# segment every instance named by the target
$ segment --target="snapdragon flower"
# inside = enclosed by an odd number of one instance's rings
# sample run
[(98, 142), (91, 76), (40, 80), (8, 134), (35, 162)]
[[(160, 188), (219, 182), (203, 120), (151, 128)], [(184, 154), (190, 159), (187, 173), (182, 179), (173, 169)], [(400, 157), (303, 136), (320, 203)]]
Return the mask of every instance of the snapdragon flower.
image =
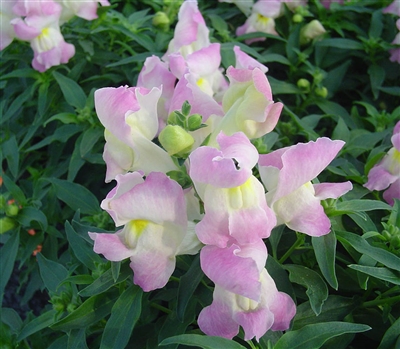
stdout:
[[(400, 47), (398, 48), (394, 48), (389, 50), (390, 54), (390, 61), (399, 63), (400, 65)], [(392, 42), (392, 44), (400, 46), (400, 20), (399, 18), (396, 22), (396, 26), (399, 31)]]
[(254, 2), (253, 0), (219, 0), (219, 2), (222, 2), (233, 3), (247, 16), (249, 16), (251, 14), (251, 10)]
[(215, 138), (221, 130), (227, 135), (231, 135), (237, 132), (244, 132), (246, 136), (250, 139), (258, 138), (272, 131), (278, 122), (283, 106), (281, 102), (273, 102), (271, 87), (266, 76), (258, 66), (253, 69), (237, 69), (231, 66), (227, 70), (227, 75), (231, 83), (223, 96), (222, 105), (225, 114), (220, 123), (212, 133), (209, 144), (215, 144)]
[(390, 5), (384, 8), (382, 12), (384, 13), (388, 13), (393, 14), (399, 16), (400, 16), (400, 2), (398, 0), (394, 0)]
[(139, 171), (116, 176), (117, 185), (107, 196), (100, 206), (111, 215), (117, 226), (125, 226), (115, 234), (97, 233), (89, 232), (89, 236), (94, 240), (94, 251), (105, 256), (110, 261), (120, 261), (127, 258), (131, 260), (130, 266), (134, 272), (134, 283), (140, 286), (145, 292), (164, 287), (175, 268), (175, 256), (181, 254), (196, 254), (201, 246), (192, 229), (188, 229), (188, 222), (186, 212), (186, 204), (183, 191), (178, 183), (168, 178), (165, 174), (158, 172), (151, 172), (144, 180)]
[(110, 6), (109, 0), (56, 0), (63, 8), (60, 20), (60, 25), (68, 21), (76, 15), (77, 16), (90, 21), (91, 20), (98, 18), (97, 13), (98, 2), (103, 6)]
[(344, 142), (323, 137), (311, 142), (298, 144), (277, 150), (268, 154), (261, 154), (258, 162), (261, 179), (267, 190), (266, 198), (268, 204), (276, 214), (279, 224), (285, 224), (293, 230), (313, 236), (321, 236), (329, 233), (331, 225), (330, 220), (326, 215), (320, 201), (329, 198), (338, 198), (353, 188), (350, 181), (342, 183), (326, 183), (312, 184), (311, 180), (317, 177), (334, 158), (343, 146)]
[(16, 2), (16, 0), (5, 1), (1, 0), (0, 5), (1, 5), (0, 14), (0, 51), (6, 47), (14, 40), (15, 34), (13, 26), (11, 22), (15, 17), (16, 19), (16, 15), (13, 11), (13, 8)]
[(382, 190), (387, 189), (383, 194), (383, 198), (392, 206), (395, 198), (400, 199), (400, 120), (395, 126), (391, 140), (393, 146), (379, 163), (374, 166), (368, 173), (368, 181), (363, 186), (370, 190)]
[(259, 275), (261, 286), (260, 293), (260, 297), (257, 301), (229, 291), (218, 285), (215, 286), (212, 304), (201, 311), (198, 320), (199, 328), (206, 334), (212, 336), (218, 336), (231, 339), (238, 334), (240, 325), (244, 330), (244, 340), (250, 340), (255, 337), (257, 341), (270, 329), (275, 330), (287, 330), (296, 311), (296, 307), (293, 301), (287, 294), (278, 291), (274, 281), (264, 268)]
[(168, 56), (173, 53), (179, 53), (186, 59), (188, 55), (202, 48), (210, 46), (209, 34), (209, 30), (206, 25), (203, 17), (198, 8), (197, 0), (185, 0), (180, 8), (178, 15), (178, 21), (174, 33), (174, 37), (170, 42), (166, 53), (163, 57), (164, 62), (169, 60)]
[(31, 65), (38, 71), (43, 72), (53, 66), (68, 62), (71, 57), (75, 54), (75, 49), (73, 45), (65, 42), (60, 30), (59, 23), (62, 8), (59, 4), (52, 2), (22, 2), (15, 4), (14, 11), (19, 14), (27, 17), (24, 18), (16, 18), (11, 21), (17, 38), (24, 40), (29, 41), (34, 52), (34, 57)]
[(157, 111), (157, 104), (162, 92), (157, 86), (149, 90), (143, 87), (131, 87), (123, 86), (118, 88), (103, 88), (96, 91), (94, 96), (96, 112), (105, 129), (106, 143), (103, 156), (107, 166), (106, 181), (110, 181), (118, 175), (131, 171), (141, 170), (146, 174), (153, 171), (166, 172), (177, 169), (168, 153), (153, 142), (159, 130)]

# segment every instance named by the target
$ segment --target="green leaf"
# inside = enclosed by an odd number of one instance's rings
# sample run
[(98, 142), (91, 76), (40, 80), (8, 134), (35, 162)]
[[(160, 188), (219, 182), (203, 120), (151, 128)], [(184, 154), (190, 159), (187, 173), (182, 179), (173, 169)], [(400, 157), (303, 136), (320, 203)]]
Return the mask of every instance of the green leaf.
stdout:
[(94, 252), (92, 246), (90, 245), (82, 238), (77, 234), (69, 222), (65, 222), (65, 229), (67, 236), (68, 241), (77, 259), (90, 269), (94, 270), (98, 269), (96, 265), (102, 263), (100, 256)]
[(290, 275), (289, 277), (290, 281), (301, 285), (307, 288), (306, 294), (309, 298), (311, 306), (316, 315), (319, 315), (321, 311), (323, 303), (327, 299), (328, 295), (328, 289), (325, 283), (319, 274), (308, 268), (300, 265), (283, 265), (283, 268), (289, 271)]
[(0, 281), (0, 303), (2, 302), (4, 294), (5, 287), (8, 282), (13, 270), (16, 257), (18, 250), (20, 235), (19, 230), (17, 231), (13, 231), (12, 234), (7, 241), (3, 246), (0, 251), (0, 276), (1, 274)]
[(340, 105), (334, 102), (323, 99), (317, 99), (319, 100), (315, 100), (315, 104), (325, 113), (329, 115), (332, 115), (335, 121), (337, 121), (339, 116), (342, 117), (346, 124), (348, 128), (352, 129), (356, 129), (356, 125), (345, 108), (344, 108)]
[(189, 269), (186, 274), (181, 277), (178, 289), (177, 306), (177, 316), (180, 321), (183, 321), (185, 313), (186, 308), (193, 294), (204, 275), (200, 266), (200, 257), (198, 253), (194, 259)]
[(9, 107), (4, 113), (0, 119), (0, 125), (4, 123), (14, 116), (16, 116), (16, 114), (27, 100), (31, 99), (35, 89), (36, 85), (32, 84), (27, 88), (19, 96), (15, 98)]
[(8, 167), (13, 177), (16, 178), (18, 177), (19, 167), (19, 151), (18, 146), (15, 135), (11, 137), (6, 141), (1, 144), (1, 149), (3, 153), (3, 156), (6, 158)]
[(82, 140), (80, 144), (80, 153), (81, 157), (83, 157), (91, 151), (98, 140), (98, 139), (102, 137), (104, 133), (104, 130), (98, 127), (94, 128), (93, 127), (88, 129), (83, 133), (83, 135)]
[(335, 266), (336, 248), (337, 240), (333, 230), (328, 234), (323, 236), (317, 237), (312, 237), (312, 243), (314, 250), (315, 255), (322, 274), (331, 287), (337, 290), (338, 288), (338, 282), (336, 276)]
[(71, 137), (82, 130), (82, 127), (79, 125), (72, 124), (74, 125), (64, 125), (60, 127), (55, 130), (54, 134), (51, 135), (27, 149), (25, 152), (28, 152), (39, 149), (52, 143), (56, 141), (63, 143), (64, 143)]
[(349, 264), (348, 267), (379, 279), (390, 282), (397, 285), (400, 285), (400, 273), (389, 269), (384, 267), (372, 267), (360, 265), (353, 264)]
[(58, 312), (54, 310), (50, 310), (35, 318), (31, 321), (25, 325), (19, 334), (17, 340), (20, 341), (24, 340), (25, 338), (46, 328), (51, 325), (54, 321), (57, 313)]
[(364, 46), (358, 41), (353, 40), (344, 38), (328, 38), (317, 42), (316, 45), (322, 47), (331, 47), (338, 48), (346, 50), (363, 50)]
[(111, 315), (106, 324), (102, 337), (100, 349), (104, 349), (125, 348), (130, 338), (133, 329), (141, 314), (141, 301), (143, 292), (142, 292), (141, 288), (135, 285), (132, 285), (125, 290), (117, 300), (111, 310)]
[(69, 113), (63, 112), (65, 113), (59, 113), (54, 115), (47, 120), (45, 122), (43, 126), (45, 126), (52, 121), (57, 120), (61, 121), (64, 124), (68, 124), (73, 123), (73, 124), (77, 123), (77, 115), (75, 114)]
[(333, 129), (332, 139), (337, 140), (337, 139), (345, 141), (346, 143), (349, 141), (350, 137), (350, 132), (347, 126), (341, 117), (339, 117), (338, 120), (338, 122), (334, 130)]
[(24, 206), (26, 202), (26, 198), (22, 190), (16, 185), (14, 181), (13, 181), (3, 172), (1, 175), (3, 179), (3, 183), (6, 188), (10, 193), (13, 198), (20, 204)]
[(293, 330), (296, 330), (310, 324), (334, 321), (341, 321), (356, 308), (361, 304), (358, 301), (352, 298), (345, 297), (333, 295), (330, 295), (324, 303), (322, 309), (321, 313), (317, 316), (312, 309), (309, 301), (303, 303), (297, 306), (297, 310), (293, 322)]
[(189, 345), (199, 347), (205, 349), (214, 349), (218, 348), (229, 349), (244, 349), (246, 348), (234, 341), (219, 337), (211, 336), (206, 336), (194, 334), (184, 334), (168, 338), (159, 343), (159, 346), (163, 346), (171, 344), (176, 344)]
[(336, 231), (336, 235), (339, 241), (349, 243), (354, 249), (360, 253), (365, 254), (388, 267), (395, 270), (400, 271), (400, 258), (392, 253), (381, 248), (375, 247), (370, 245), (366, 240), (359, 236), (355, 234), (347, 232), (341, 231)]
[(358, 333), (367, 331), (371, 329), (370, 327), (366, 325), (343, 322), (328, 322), (324, 323), (307, 325), (300, 329), (299, 330), (286, 332), (278, 341), (274, 347), (274, 349), (305, 349), (303, 348), (312, 349), (318, 349), (329, 339), (345, 333)]
[(96, 295), (89, 298), (75, 310), (71, 313), (51, 326), (52, 329), (58, 331), (60, 330), (65, 331), (86, 327), (96, 323), (100, 321), (110, 313), (116, 298), (114, 293), (112, 297), (110, 294), (99, 294), (101, 295)]
[(68, 342), (67, 349), (87, 349), (86, 336), (86, 328), (82, 328), (80, 329), (75, 329), (70, 331), (68, 338)]
[(45, 258), (40, 252), (37, 256), (38, 263), (41, 277), (46, 287), (50, 292), (55, 293), (62, 291), (63, 287), (57, 288), (64, 280), (68, 275), (68, 270), (62, 265), (54, 261)]
[(82, 213), (87, 214), (96, 214), (100, 212), (100, 207), (97, 198), (87, 189), (80, 184), (74, 183), (68, 181), (55, 178), (47, 178), (46, 180), (52, 183), (55, 190), (56, 195), (60, 200), (64, 202), (75, 211), (79, 209)]
[(74, 107), (78, 109), (83, 109), (85, 106), (87, 97), (84, 92), (82, 88), (73, 80), (55, 71), (54, 70), (53, 75), (60, 87), (65, 99), (67, 103)]
[(386, 332), (383, 337), (378, 348), (376, 349), (389, 349), (396, 348), (395, 344), (399, 342), (400, 334), (400, 318), (398, 318), (390, 327)]
[(130, 266), (125, 264), (122, 266), (122, 270), (118, 278), (114, 283), (114, 281), (111, 268), (99, 276), (93, 283), (82, 290), (79, 293), (80, 296), (85, 297), (96, 295), (106, 291), (116, 284), (117, 284), (125, 280), (132, 275), (132, 270), (128, 267)]
[(23, 323), (20, 316), (19, 315), (14, 309), (10, 308), (3, 308), (2, 306), (0, 314), (1, 318), (1, 322), (2, 322), (9, 326), (10, 330), (14, 333), (18, 333), (21, 330)]
[(357, 212), (362, 212), (374, 210), (392, 210), (392, 206), (388, 205), (388, 204), (378, 200), (373, 200), (362, 199), (358, 200), (351, 200), (340, 202), (336, 205), (336, 210), (343, 213), (344, 212), (350, 212), (348, 213)]
[(32, 221), (38, 222), (42, 230), (44, 231), (47, 229), (48, 225), (47, 218), (45, 214), (41, 211), (40, 210), (30, 206), (26, 207), (25, 207), (20, 210), (16, 219), (20, 224), (26, 227), (30, 226)]
[(386, 73), (384, 69), (384, 68), (379, 65), (374, 64), (374, 65), (369, 66), (368, 71), (368, 72), (370, 79), (371, 87), (374, 97), (375, 101), (379, 96), (380, 88), (385, 79)]
[(302, 92), (294, 85), (290, 83), (283, 81), (278, 80), (270, 76), (268, 76), (268, 80), (270, 83), (273, 94), (298, 94)]
[(382, 11), (374, 11), (372, 15), (371, 21), (369, 29), (368, 36), (371, 38), (380, 38), (381, 36), (382, 31), (383, 27), (383, 17), (382, 19), (383, 14)]

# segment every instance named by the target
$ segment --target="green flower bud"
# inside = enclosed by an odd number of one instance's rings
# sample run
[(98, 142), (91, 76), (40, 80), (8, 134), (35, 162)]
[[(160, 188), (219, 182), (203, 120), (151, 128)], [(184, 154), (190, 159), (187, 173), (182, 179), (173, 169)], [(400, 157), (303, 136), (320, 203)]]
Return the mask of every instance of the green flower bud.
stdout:
[(381, 234), (387, 241), (390, 241), (392, 237), (390, 233), (388, 231), (384, 230)]
[(310, 90), (310, 82), (306, 79), (302, 78), (297, 81), (297, 86), (302, 90), (305, 92), (309, 92)]
[(194, 131), (200, 128), (201, 128), (202, 122), (202, 116), (198, 114), (192, 114), (188, 119), (188, 130), (190, 131)]
[(297, 13), (293, 15), (292, 20), (295, 23), (299, 23), (303, 22), (304, 18), (301, 14)]
[(15, 221), (11, 218), (7, 217), (4, 217), (0, 219), (0, 234), (2, 234), (16, 227), (17, 225)]
[(158, 11), (154, 16), (152, 20), (152, 24), (156, 27), (163, 31), (167, 31), (168, 30), (170, 25), (170, 21), (166, 13), (164, 12)]
[(317, 96), (324, 98), (326, 98), (328, 94), (328, 91), (326, 87), (316, 87), (314, 91)]
[(175, 155), (183, 154), (189, 151), (194, 143), (194, 138), (186, 131), (181, 127), (177, 125), (167, 125), (160, 133), (158, 138), (163, 148), (167, 151), (169, 155)]
[(10, 204), (6, 206), (5, 211), (6, 215), (10, 217), (12, 217), (17, 216), (19, 211), (19, 207), (15, 204)]
[(318, 20), (314, 20), (302, 27), (300, 34), (300, 44), (303, 45), (308, 43), (312, 40), (320, 36), (326, 32), (325, 28), (322, 25)]
[(391, 239), (390, 243), (393, 248), (398, 249), (400, 248), (400, 236), (395, 236)]

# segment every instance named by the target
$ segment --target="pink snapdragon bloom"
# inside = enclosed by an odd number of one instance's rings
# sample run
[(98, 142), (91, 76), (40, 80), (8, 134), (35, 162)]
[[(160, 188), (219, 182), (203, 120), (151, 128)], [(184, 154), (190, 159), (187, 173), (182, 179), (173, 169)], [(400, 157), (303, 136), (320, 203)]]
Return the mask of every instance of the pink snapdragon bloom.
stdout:
[(143, 87), (130, 87), (124, 86), (117, 88), (103, 88), (96, 91), (94, 96), (96, 111), (99, 119), (105, 128), (105, 137), (107, 142), (104, 149), (103, 157), (107, 165), (106, 182), (110, 181), (120, 174), (132, 171), (140, 170), (147, 174), (153, 171), (166, 172), (177, 169), (168, 153), (152, 141), (157, 135), (159, 128), (157, 112), (157, 104), (161, 94), (161, 90), (155, 87), (150, 90)]
[[(389, 57), (390, 61), (399, 63), (400, 65), (400, 47), (398, 48), (394, 48), (389, 50), (391, 56)], [(396, 26), (399, 31), (399, 32), (396, 36), (392, 42), (392, 44), (396, 45), (400, 45), (400, 20), (399, 18), (396, 22)]]
[(343, 4), (344, 2), (344, 0), (322, 0), (321, 2), (324, 7), (328, 9), (329, 9), (332, 3), (336, 3)]
[(382, 190), (388, 188), (383, 194), (384, 199), (391, 205), (394, 205), (394, 199), (400, 199), (400, 120), (395, 126), (391, 140), (393, 146), (379, 163), (374, 166), (369, 172), (368, 177), (368, 182), (363, 186), (370, 190)]
[(60, 25), (68, 21), (76, 15), (77, 16), (90, 21), (91, 20), (98, 18), (97, 13), (98, 2), (103, 6), (110, 6), (109, 1), (105, 0), (55, 0), (60, 3), (63, 9), (60, 20)]
[(169, 64), (171, 71), (178, 79), (182, 78), (184, 74), (189, 73), (193, 75), (199, 88), (204, 92), (212, 97), (213, 97), (224, 92), (228, 86), (220, 68), (221, 61), (220, 48), (220, 44), (215, 43), (187, 55), (186, 59), (179, 53), (174, 53), (169, 55)]
[(237, 69), (233, 67), (229, 67), (227, 71), (227, 75), (230, 81), (229, 87), (223, 97), (222, 106), (226, 114), (216, 128), (211, 136), (209, 144), (214, 145), (216, 137), (221, 130), (228, 135), (238, 132), (244, 132), (248, 138), (252, 139), (261, 137), (274, 129), (279, 119), (283, 104), (279, 102), (275, 103), (273, 101), (271, 87), (266, 76), (260, 68), (256, 67), (253, 69)]
[(388, 13), (393, 14), (399, 16), (400, 16), (400, 2), (398, 0), (394, 0), (390, 5), (383, 9), (382, 13)]
[(255, 243), (261, 239), (268, 237), (276, 222), (274, 215), (266, 203), (263, 186), (252, 173), (252, 169), (258, 161), (258, 152), (243, 133), (237, 133), (228, 137), (221, 132), (217, 138), (220, 150), (212, 147), (204, 146), (198, 148), (190, 154), (190, 174), (197, 192), (204, 203), (205, 216), (196, 226), (196, 232), (200, 240), (205, 244), (224, 248), (233, 243), (241, 245)]
[(174, 37), (169, 44), (167, 52), (163, 57), (163, 60), (168, 61), (168, 55), (172, 53), (179, 53), (186, 59), (188, 55), (202, 48), (210, 46), (209, 34), (209, 30), (206, 25), (203, 17), (198, 8), (197, 0), (186, 0), (180, 8), (178, 15), (178, 21), (174, 33)]
[(252, 70), (255, 68), (259, 68), (264, 74), (268, 72), (268, 68), (264, 65), (260, 63), (255, 59), (250, 56), (241, 50), (239, 46), (234, 46), (234, 52), (236, 60), (235, 68), (238, 69), (243, 69)]
[[(274, 18), (281, 16), (281, 5), (282, 5), (280, 0), (273, 0), (271, 1), (259, 1), (253, 6), (251, 15), (250, 16), (243, 25), (237, 28), (236, 33), (238, 36), (241, 35), (254, 32), (261, 32), (274, 35), (278, 35), (275, 29), (275, 23)], [(258, 41), (263, 41), (267, 38), (254, 38), (244, 41), (248, 44)]]
[(17, 1), (15, 0), (5, 1), (1, 0), (0, 5), (1, 5), (0, 16), (0, 51), (6, 47), (14, 40), (15, 34), (13, 26), (10, 22), (17, 16), (13, 11), (13, 7)]
[(286, 224), (290, 229), (314, 236), (321, 236), (329, 233), (331, 225), (330, 220), (326, 215), (320, 201), (329, 198), (338, 198), (353, 188), (351, 182), (337, 183), (328, 183), (312, 184), (311, 180), (317, 177), (334, 158), (343, 146), (345, 142), (338, 140), (333, 141), (323, 137), (311, 142), (298, 144), (277, 150), (271, 153), (260, 155), (259, 163), (259, 170), (262, 181), (267, 190), (266, 196), (268, 204), (276, 214), (279, 224)]
[(247, 341), (255, 337), (257, 341), (270, 329), (275, 330), (287, 330), (296, 311), (296, 307), (293, 301), (287, 294), (278, 291), (274, 281), (264, 268), (259, 275), (261, 284), (260, 297), (258, 301), (236, 294), (216, 285), (214, 291), (212, 304), (201, 311), (198, 320), (199, 328), (206, 334), (212, 336), (218, 336), (231, 339), (238, 334), (240, 325), (244, 330), (245, 334), (244, 339)]
[(195, 228), (199, 240), (206, 245), (201, 251), (200, 258), (202, 270), (213, 282), (226, 290), (257, 301), (260, 299), (261, 284), (259, 278), (260, 272), (264, 268), (267, 256), (267, 250), (262, 239), (268, 237), (276, 222), (273, 212), (266, 204), (264, 189), (262, 185), (252, 173), (252, 169), (258, 161), (258, 152), (243, 133), (237, 133), (231, 136), (226, 136), (222, 132), (216, 137), (220, 149), (206, 146), (199, 147), (190, 154), (189, 159), (190, 163), (189, 172), (197, 192), (204, 205), (204, 216)]
[(26, 16), (24, 19), (20, 18), (15, 18), (10, 22), (13, 24), (16, 37), (22, 40), (30, 41), (34, 53), (34, 57), (32, 63), (33, 68), (41, 72), (43, 72), (53, 66), (68, 62), (71, 57), (75, 54), (75, 49), (73, 45), (66, 43), (60, 31), (59, 22), (61, 11), (61, 6), (53, 2), (19, 2), (14, 6), (14, 11), (22, 16)]
[(169, 108), (175, 88), (176, 78), (170, 71), (167, 63), (161, 61), (159, 57), (153, 55), (153, 56), (147, 58), (141, 71), (138, 76), (137, 87), (143, 87), (150, 89), (155, 86), (162, 86), (162, 93), (158, 105), (159, 131), (165, 127), (169, 112)]
[(89, 232), (89, 236), (94, 240), (94, 251), (105, 256), (109, 261), (120, 261), (127, 258), (131, 260), (130, 266), (134, 272), (134, 283), (140, 286), (145, 292), (164, 287), (175, 268), (175, 256), (179, 254), (196, 254), (199, 248), (199, 244), (194, 232), (188, 232), (188, 225), (186, 211), (186, 204), (183, 191), (179, 184), (168, 178), (165, 174), (157, 172), (150, 173), (144, 180), (139, 172), (116, 176), (117, 185), (107, 196), (100, 206), (111, 215), (117, 226), (124, 225), (123, 229), (114, 234), (105, 234)]

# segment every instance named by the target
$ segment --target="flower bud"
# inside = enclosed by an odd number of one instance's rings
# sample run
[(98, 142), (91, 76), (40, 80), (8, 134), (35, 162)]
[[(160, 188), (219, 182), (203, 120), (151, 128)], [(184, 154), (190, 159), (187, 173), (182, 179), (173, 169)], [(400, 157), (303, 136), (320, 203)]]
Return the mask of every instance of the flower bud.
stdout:
[(298, 13), (297, 13), (293, 15), (292, 20), (295, 23), (299, 23), (303, 22), (304, 19), (302, 15)]
[(13, 203), (6, 206), (5, 211), (6, 215), (10, 217), (12, 217), (17, 216), (19, 211), (19, 207), (17, 205)]
[(8, 217), (2, 217), (0, 220), (0, 234), (2, 234), (16, 227), (17, 224), (16, 223), (14, 220)]
[(201, 128), (202, 122), (202, 116), (198, 114), (192, 114), (188, 119), (188, 130), (190, 131), (194, 131), (200, 128)]
[(161, 11), (158, 11), (154, 16), (152, 20), (152, 24), (156, 27), (163, 31), (167, 31), (169, 29), (170, 21), (166, 13)]
[(306, 79), (302, 78), (297, 81), (297, 85), (301, 90), (305, 92), (309, 92), (310, 90), (310, 82)]
[(318, 20), (314, 20), (302, 27), (300, 34), (300, 44), (303, 45), (308, 43), (315, 38), (325, 33), (326, 31), (324, 27), (322, 25)]
[(158, 137), (159, 141), (163, 147), (168, 153), (169, 155), (173, 155), (181, 153), (182, 154), (189, 151), (192, 146), (194, 142), (194, 138), (186, 131), (181, 127), (177, 125), (167, 125), (161, 132)]
[(317, 96), (324, 98), (326, 98), (328, 94), (328, 91), (326, 87), (316, 87), (314, 91)]

